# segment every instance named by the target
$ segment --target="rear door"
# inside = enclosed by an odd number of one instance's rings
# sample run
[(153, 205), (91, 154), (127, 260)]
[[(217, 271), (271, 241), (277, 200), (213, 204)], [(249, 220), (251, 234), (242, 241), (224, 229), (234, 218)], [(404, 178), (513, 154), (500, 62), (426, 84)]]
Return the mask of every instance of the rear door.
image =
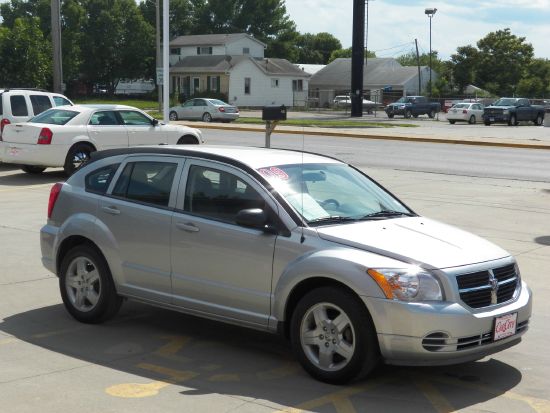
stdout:
[(98, 150), (110, 149), (127, 147), (129, 139), (127, 131), (116, 112), (112, 110), (96, 110), (90, 117), (87, 127), (88, 135)]
[(35, 116), (39, 114), (52, 107), (52, 103), (48, 95), (42, 94), (30, 94), (29, 96), (32, 108), (33, 114), (32, 116)]
[(154, 125), (152, 124), (152, 120), (144, 114), (135, 110), (119, 110), (118, 113), (128, 133), (128, 146), (156, 145), (162, 143), (166, 143), (166, 134), (161, 128), (160, 124)]
[(27, 105), (28, 100), (25, 95), (21, 94), (11, 94), (8, 98), (7, 107), (4, 107), (4, 117), (8, 118), (11, 123), (25, 122), (31, 117), (33, 113), (32, 108), (30, 105), (30, 100)]
[(112, 184), (107, 197), (102, 198), (99, 203), (98, 218), (104, 228), (108, 228), (115, 243), (118, 260), (114, 265), (121, 282), (121, 292), (133, 296), (165, 303), (171, 302), (171, 292), (170, 235), (173, 211), (176, 200), (176, 190), (184, 161), (181, 157), (156, 156), (137, 156), (128, 158), (121, 166), (120, 171)]

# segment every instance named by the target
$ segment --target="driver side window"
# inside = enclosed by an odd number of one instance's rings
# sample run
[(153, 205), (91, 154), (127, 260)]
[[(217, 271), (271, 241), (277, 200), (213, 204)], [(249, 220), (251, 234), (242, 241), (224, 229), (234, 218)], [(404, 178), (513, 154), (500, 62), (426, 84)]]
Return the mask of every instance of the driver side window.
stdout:
[(228, 223), (234, 224), (237, 215), (240, 210), (254, 208), (265, 208), (265, 202), (261, 195), (253, 188), (237, 176), (225, 171), (199, 166), (192, 166), (189, 171), (185, 192), (184, 211), (196, 215), (217, 220)]

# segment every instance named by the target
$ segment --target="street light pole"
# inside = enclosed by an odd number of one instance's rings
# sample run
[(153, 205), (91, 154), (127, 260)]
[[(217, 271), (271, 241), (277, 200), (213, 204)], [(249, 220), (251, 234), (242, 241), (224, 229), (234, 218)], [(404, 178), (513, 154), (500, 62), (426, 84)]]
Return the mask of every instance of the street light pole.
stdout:
[(435, 14), (437, 10), (437, 8), (427, 8), (425, 9), (425, 13), (429, 18), (429, 71), (430, 69), (429, 78), (429, 97), (431, 97), (432, 93), (432, 34), (431, 36), (432, 30), (432, 19)]

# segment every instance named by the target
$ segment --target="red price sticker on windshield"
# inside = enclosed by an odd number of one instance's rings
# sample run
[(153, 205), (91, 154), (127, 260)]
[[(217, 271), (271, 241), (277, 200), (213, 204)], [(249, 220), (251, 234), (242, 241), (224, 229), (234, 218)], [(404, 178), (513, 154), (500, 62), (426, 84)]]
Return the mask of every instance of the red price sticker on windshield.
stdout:
[(288, 180), (289, 178), (288, 174), (279, 168), (275, 167), (270, 167), (268, 168), (262, 168), (258, 169), (258, 172), (262, 175), (267, 178), (277, 178), (281, 180)]

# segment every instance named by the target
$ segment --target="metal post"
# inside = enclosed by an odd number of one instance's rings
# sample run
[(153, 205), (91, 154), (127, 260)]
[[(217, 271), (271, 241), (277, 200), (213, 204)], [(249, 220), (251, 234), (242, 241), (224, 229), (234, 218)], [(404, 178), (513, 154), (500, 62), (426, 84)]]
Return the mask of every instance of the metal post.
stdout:
[(364, 34), (365, 26), (365, 4), (364, 0), (354, 0), (353, 7), (353, 28), (352, 47), (351, 100), (351, 117), (362, 117), (362, 100), (364, 64), (364, 42), (365, 38)]
[(62, 63), (61, 34), (60, 11), (60, 0), (51, 0), (51, 27), (52, 35), (53, 57), (53, 91), (57, 93), (63, 93), (62, 82), (63, 84)]
[[(161, 43), (160, 30), (160, 0), (156, 0), (156, 68), (162, 67)], [(162, 85), (158, 84), (157, 86), (158, 102), (158, 111), (161, 112), (162, 110)]]
[(431, 97), (432, 93), (432, 38), (431, 34), (432, 30), (432, 19), (435, 14), (437, 10), (437, 8), (427, 8), (425, 9), (425, 13), (429, 18), (429, 71), (430, 69), (429, 78), (429, 97)]
[(163, 107), (164, 122), (167, 124), (169, 123), (169, 88), (170, 84), (169, 71), (169, 6), (169, 0), (163, 0)]

